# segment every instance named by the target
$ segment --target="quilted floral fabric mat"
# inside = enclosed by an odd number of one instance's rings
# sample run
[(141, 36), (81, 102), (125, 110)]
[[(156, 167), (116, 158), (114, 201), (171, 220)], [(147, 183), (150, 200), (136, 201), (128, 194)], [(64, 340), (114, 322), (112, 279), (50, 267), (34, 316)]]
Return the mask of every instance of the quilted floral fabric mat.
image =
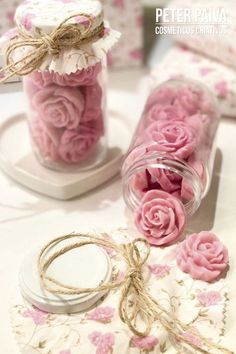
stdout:
[[(84, 313), (69, 315), (58, 315), (43, 312), (33, 307), (22, 298), (18, 290), (11, 309), (11, 321), (15, 337), (23, 354), (99, 354), (152, 353), (183, 354), (180, 344), (174, 341), (166, 332), (158, 322), (155, 323), (149, 336), (142, 338), (133, 335), (128, 328), (120, 319), (118, 313), (118, 307), (120, 295), (120, 290), (110, 292), (96, 307)], [(210, 284), (200, 281), (195, 281), (177, 268), (175, 260), (175, 245), (165, 249), (152, 248), (150, 256), (145, 267), (144, 272), (149, 292), (169, 311), (175, 313), (180, 320), (193, 326), (200, 332), (216, 342), (223, 344), (225, 331), (228, 297), (227, 290), (223, 279), (215, 283)], [(124, 275), (124, 264), (114, 251), (106, 249), (112, 259), (113, 269), (113, 277), (120, 280)], [(124, 231), (120, 230), (112, 233), (111, 238), (119, 242), (126, 242), (130, 239)], [(191, 342), (196, 343), (199, 339), (185, 331), (184, 336)], [(129, 306), (133, 306), (132, 301)]]

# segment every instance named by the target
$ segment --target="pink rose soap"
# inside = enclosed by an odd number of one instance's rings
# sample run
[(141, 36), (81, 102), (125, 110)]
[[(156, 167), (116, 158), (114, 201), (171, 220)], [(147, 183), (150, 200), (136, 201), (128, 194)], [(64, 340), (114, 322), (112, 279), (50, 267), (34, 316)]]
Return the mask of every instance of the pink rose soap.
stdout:
[[(36, 155), (43, 164), (56, 169), (63, 169), (67, 166), (76, 166), (84, 162), (89, 158), (93, 159), (105, 134), (103, 98), (103, 91), (99, 79), (102, 68), (101, 62), (93, 66), (70, 74), (61, 74), (54, 72), (43, 71), (45, 72), (36, 71), (24, 78), (24, 85), (25, 91), (29, 99), (29, 123), (32, 141)], [(52, 132), (56, 139), (52, 139)]]
[(148, 240), (151, 245), (160, 246), (168, 245), (176, 240), (181, 234), (184, 228), (186, 219), (183, 204), (174, 196), (165, 192), (156, 190), (153, 190), (146, 193), (141, 201), (140, 207), (136, 210), (134, 214), (136, 227)]
[[(222, 244), (215, 234), (207, 231), (203, 231), (198, 234), (193, 234), (188, 236), (178, 247), (176, 255), (176, 261), (180, 269), (184, 272), (188, 273), (193, 279), (197, 279), (209, 282), (216, 280), (223, 272), (227, 269), (229, 261), (228, 251), (226, 247)], [(203, 295), (200, 299), (201, 302), (206, 301)]]
[(123, 193), (126, 204), (134, 212), (136, 225), (139, 231), (149, 239), (150, 243), (160, 246), (171, 243), (181, 234), (185, 221), (185, 216), (191, 215), (196, 211), (209, 188), (212, 171), (212, 163), (215, 153), (215, 139), (219, 121), (218, 107), (215, 97), (209, 92), (207, 88), (195, 81), (174, 79), (165, 82), (154, 90), (148, 98), (122, 168)]

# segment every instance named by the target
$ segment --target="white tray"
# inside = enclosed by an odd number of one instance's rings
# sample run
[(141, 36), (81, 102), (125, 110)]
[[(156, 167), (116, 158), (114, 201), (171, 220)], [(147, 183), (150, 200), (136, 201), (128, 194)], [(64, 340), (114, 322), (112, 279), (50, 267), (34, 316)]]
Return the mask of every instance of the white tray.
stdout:
[(130, 139), (130, 131), (129, 127), (126, 123), (125, 119), (114, 117), (109, 117), (109, 146), (107, 158), (102, 165), (92, 170), (78, 173), (76, 172), (65, 173), (53, 171), (40, 165), (34, 155), (31, 148), (26, 118), (24, 114), (18, 114), (6, 120), (0, 127), (0, 168), (12, 178), (26, 187), (38, 192), (57, 199), (67, 200), (82, 194), (94, 188), (108, 180), (114, 176), (119, 172), (121, 165), (123, 156), (128, 147)]

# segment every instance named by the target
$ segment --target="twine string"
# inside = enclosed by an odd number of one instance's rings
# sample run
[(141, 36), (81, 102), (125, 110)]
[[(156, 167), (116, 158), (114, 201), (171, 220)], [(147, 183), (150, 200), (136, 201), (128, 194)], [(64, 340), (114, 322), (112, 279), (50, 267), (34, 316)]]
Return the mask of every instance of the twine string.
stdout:
[[(191, 326), (180, 321), (172, 311), (168, 311), (155, 299), (148, 293), (145, 280), (143, 274), (143, 268), (150, 254), (150, 247), (147, 240), (139, 237), (129, 244), (117, 244), (112, 241), (90, 234), (82, 234), (78, 233), (59, 237), (51, 241), (43, 247), (38, 258), (38, 269), (42, 288), (53, 294), (62, 295), (76, 295), (101, 292), (119, 289), (121, 290), (121, 296), (119, 306), (119, 315), (121, 319), (135, 335), (142, 337), (147, 336), (150, 332), (155, 321), (159, 321), (168, 333), (177, 342), (181, 342), (186, 348), (190, 348), (204, 354), (209, 354), (211, 350), (216, 349), (225, 354), (233, 354), (233, 352), (206, 338), (199, 333)], [(62, 283), (47, 274), (48, 269), (54, 260), (73, 249), (79, 248), (88, 245), (93, 245), (114, 250), (126, 263), (126, 273), (124, 279), (120, 281), (117, 280), (102, 284), (95, 288), (79, 288)], [(56, 251), (52, 252), (54, 247), (65, 241), (73, 238), (78, 238), (78, 241), (62, 246)], [(190, 342), (183, 334), (187, 332), (199, 340), (199, 344)], [(137, 321), (141, 319), (142, 328), (137, 328)], [(132, 300), (132, 306), (129, 305)]]
[[(27, 75), (40, 68), (47, 56), (57, 57), (61, 52), (62, 50), (71, 49), (79, 49), (82, 45), (94, 40), (103, 34), (104, 30), (104, 25), (103, 21), (97, 28), (92, 29), (93, 17), (84, 13), (79, 13), (70, 16), (60, 23), (58, 27), (53, 30), (50, 34), (46, 34), (39, 31), (38, 38), (33, 36), (25, 31), (18, 29), (18, 36), (11, 41), (10, 42), (5, 54), (6, 58), (6, 66), (0, 69), (0, 73), (7, 73), (0, 81), (2, 83), (15, 75), (22, 76)], [(88, 21), (88, 26), (86, 23), (86, 28), (82, 30), (81, 24), (77, 23), (68, 23), (69, 20), (78, 17), (85, 17)], [(15, 52), (21, 48), (29, 52), (26, 55), (16, 61), (14, 58)]]

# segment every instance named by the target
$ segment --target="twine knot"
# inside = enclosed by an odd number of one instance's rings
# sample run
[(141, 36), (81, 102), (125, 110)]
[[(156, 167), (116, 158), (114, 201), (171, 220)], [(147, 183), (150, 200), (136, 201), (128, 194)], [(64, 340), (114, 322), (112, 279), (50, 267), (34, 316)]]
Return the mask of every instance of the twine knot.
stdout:
[[(15, 39), (11, 41), (6, 51), (6, 61), (7, 65), (0, 70), (0, 73), (7, 73), (0, 81), (1, 84), (11, 77), (15, 75), (21, 76), (30, 74), (34, 71), (39, 69), (48, 55), (55, 57), (59, 55), (62, 50), (71, 49), (79, 49), (83, 43), (85, 44), (98, 38), (104, 34), (104, 23), (102, 23), (96, 28), (92, 29), (93, 19), (91, 15), (80, 13), (72, 15), (67, 18), (55, 29), (49, 34), (39, 32), (40, 36), (36, 38), (24, 31), (18, 30), (18, 35)], [(15, 51), (21, 48), (28, 49), (28, 53), (19, 60), (15, 61), (14, 56)], [(87, 19), (86, 28), (84, 29), (80, 23), (68, 23), (69, 20), (81, 16)]]
[(45, 35), (41, 37), (42, 42), (47, 49), (48, 53), (53, 56), (58, 56), (60, 51), (53, 38), (49, 35)]
[[(218, 353), (233, 354), (233, 352), (212, 341), (197, 333), (195, 329), (188, 325), (181, 322), (172, 311), (168, 311), (155, 299), (148, 292), (143, 275), (143, 268), (150, 254), (150, 247), (146, 239), (139, 238), (128, 244), (119, 244), (104, 238), (89, 234), (71, 234), (56, 238), (43, 247), (38, 258), (38, 268), (41, 284), (43, 288), (53, 294), (64, 295), (77, 295), (89, 293), (94, 293), (117, 289), (121, 289), (121, 296), (119, 306), (119, 315), (121, 319), (135, 335), (143, 337), (147, 336), (150, 332), (155, 321), (158, 321), (176, 341), (183, 344), (183, 349), (193, 349), (200, 353), (208, 354), (213, 353)], [(48, 268), (53, 261), (70, 250), (84, 246), (91, 244), (114, 250), (126, 263), (126, 274), (123, 280), (103, 284), (95, 288), (86, 288), (82, 289), (64, 284), (47, 275)], [(190, 343), (184, 334), (186, 331), (198, 339), (200, 344), (194, 342)], [(63, 242), (73, 238), (77, 240), (73, 243), (64, 246), (60, 249), (58, 245)], [(57, 245), (57, 251), (48, 255), (48, 251), (53, 249)], [(141, 329), (136, 327), (139, 319), (142, 324)]]

